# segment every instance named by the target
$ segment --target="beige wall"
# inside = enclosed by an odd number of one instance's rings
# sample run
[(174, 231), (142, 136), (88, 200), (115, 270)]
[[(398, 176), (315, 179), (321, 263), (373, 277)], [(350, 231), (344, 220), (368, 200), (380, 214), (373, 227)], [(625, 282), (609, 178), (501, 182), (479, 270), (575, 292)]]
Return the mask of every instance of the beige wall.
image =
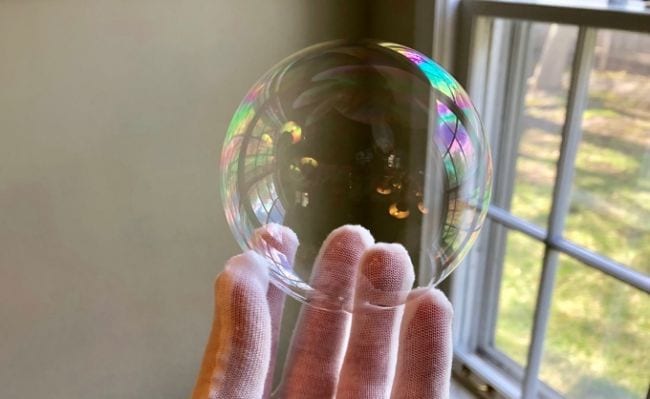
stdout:
[(364, 2), (284, 0), (262, 1), (144, 1), (7, 0), (0, 2), (0, 398), (184, 398), (192, 386), (211, 317), (212, 305), (211, 282), (226, 258), (238, 251), (226, 226), (218, 196), (218, 161), (221, 142), (231, 114), (248, 87), (267, 67), (292, 52), (313, 42), (361, 34), (365, 29)]

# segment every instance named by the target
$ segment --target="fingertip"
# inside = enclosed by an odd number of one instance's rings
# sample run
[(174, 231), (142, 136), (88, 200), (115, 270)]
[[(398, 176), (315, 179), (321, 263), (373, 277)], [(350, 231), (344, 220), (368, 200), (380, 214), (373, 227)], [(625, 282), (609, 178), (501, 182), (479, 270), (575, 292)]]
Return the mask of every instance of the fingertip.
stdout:
[(405, 318), (411, 316), (417, 319), (416, 322), (437, 322), (450, 323), (453, 318), (453, 309), (452, 305), (444, 293), (438, 289), (430, 287), (424, 287), (413, 290), (407, 298), (406, 305), (408, 315), (405, 315)]
[(229, 259), (226, 263), (223, 272), (218, 275), (214, 285), (217, 291), (222, 286), (226, 284), (234, 285), (238, 283), (247, 282), (251, 282), (262, 292), (266, 292), (269, 282), (269, 277), (268, 268), (265, 260), (258, 254), (253, 251), (247, 251)]
[(412, 263), (409, 255), (405, 248), (399, 244), (377, 243), (367, 248), (361, 261), (360, 272), (369, 279), (375, 288), (383, 290), (403, 290), (410, 289), (413, 283), (415, 277)]
[(318, 258), (343, 257), (350, 254), (359, 252), (359, 256), (370, 246), (374, 243), (374, 239), (370, 232), (365, 228), (359, 225), (344, 225), (332, 231), (327, 237), (323, 243)]
[(368, 230), (358, 225), (344, 225), (331, 232), (324, 242), (317, 257), (311, 279), (312, 286), (329, 296), (336, 297), (351, 298), (354, 287), (359, 261), (367, 248), (374, 243), (374, 239)]
[(364, 246), (364, 247), (368, 247), (374, 243), (374, 238), (368, 229), (360, 225), (347, 224), (339, 227), (335, 229), (330, 233), (326, 239), (324, 244), (334, 240), (339, 240), (343, 239), (347, 241), (354, 241), (358, 242)]
[(287, 227), (276, 223), (269, 223), (255, 230), (252, 237), (253, 247), (259, 251), (265, 251), (267, 246), (269, 246), (274, 250), (281, 252), (289, 261), (292, 266), (297, 249), (299, 245), (299, 241), (297, 236), (294, 231)]
[(357, 302), (367, 302), (371, 304), (385, 306), (395, 306), (403, 303), (405, 298), (413, 284), (415, 276), (411, 260), (405, 248), (399, 244), (378, 243), (369, 247), (365, 252), (360, 262), (360, 271), (357, 286)]

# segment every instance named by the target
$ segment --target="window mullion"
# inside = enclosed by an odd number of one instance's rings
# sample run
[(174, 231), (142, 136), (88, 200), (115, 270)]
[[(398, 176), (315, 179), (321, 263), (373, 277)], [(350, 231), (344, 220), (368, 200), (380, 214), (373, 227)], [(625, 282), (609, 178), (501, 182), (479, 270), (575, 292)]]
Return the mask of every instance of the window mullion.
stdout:
[[(523, 113), (526, 88), (526, 78), (529, 65), (531, 48), (530, 43), (531, 23), (526, 21), (512, 21), (512, 51), (509, 58), (508, 77), (505, 89), (508, 94), (504, 99), (503, 123), (499, 130), (495, 172), (500, 179), (496, 179), (493, 194), (493, 202), (508, 209), (511, 201), (516, 173), (516, 164), (519, 141), (521, 134), (521, 120)], [(493, 345), (498, 309), (499, 291), (501, 282), (507, 235), (505, 229), (493, 222), (489, 234), (490, 243), (484, 265), (485, 273), (485, 291), (478, 307), (481, 317), (479, 348)]]
[(434, 60), (448, 70), (453, 71), (454, 67), (455, 54), (457, 39), (456, 41), (458, 18), (461, 0), (446, 0), (444, 1), (434, 1), (433, 39), (432, 54)]
[[(570, 204), (575, 161), (582, 134), (581, 124), (583, 111), (587, 100), (587, 94), (589, 79), (595, 47), (596, 35), (595, 29), (580, 26), (573, 63), (571, 78), (571, 82), (568, 93), (566, 118), (562, 133), (562, 139), (553, 196), (553, 203), (549, 219), (549, 225), (546, 238), (551, 241), (557, 237), (561, 237)], [(539, 383), (538, 379), (546, 330), (550, 313), (551, 302), (558, 260), (558, 252), (547, 244), (545, 251), (541, 280), (537, 298), (531, 342), (529, 349), (522, 394), (522, 399), (532, 399), (537, 397)]]
[(625, 266), (594, 252), (591, 251), (563, 238), (559, 238), (556, 240), (550, 241), (550, 245), (562, 252), (586, 265), (617, 279), (629, 285), (650, 294), (650, 277), (640, 272)]
[[(478, 321), (475, 312), (482, 297), (480, 293), (483, 287), (480, 283), (481, 279), (474, 278), (476, 273), (483, 273), (483, 269), (472, 272), (466, 268), (460, 268), (452, 277), (450, 281), (450, 299), (454, 305), (456, 312), (456, 322), (465, 327), (461, 328), (454, 328), (456, 349), (467, 351), (474, 351), (477, 345), (478, 335)], [(477, 19), (471, 22), (472, 29), (471, 37), (467, 39), (467, 53), (468, 65), (486, 65), (490, 62), (492, 50), (491, 39), (492, 23), (485, 19)], [(467, 77), (469, 90), (479, 111), (485, 112), (486, 103), (484, 95), (489, 78), (489, 74), (485, 68), (469, 68)], [(478, 263), (484, 252), (484, 238), (480, 238), (475, 247), (470, 253), (464, 263), (471, 265)], [(468, 296), (468, 292), (476, 293)]]
[(488, 210), (488, 217), (492, 220), (510, 229), (524, 234), (536, 240), (543, 242), (551, 248), (567, 255), (589, 267), (609, 275), (627, 284), (647, 293), (650, 293), (650, 278), (642, 273), (601, 255), (559, 236), (551, 238), (547, 238), (547, 232), (543, 229), (532, 223), (522, 219), (498, 207), (491, 205)]

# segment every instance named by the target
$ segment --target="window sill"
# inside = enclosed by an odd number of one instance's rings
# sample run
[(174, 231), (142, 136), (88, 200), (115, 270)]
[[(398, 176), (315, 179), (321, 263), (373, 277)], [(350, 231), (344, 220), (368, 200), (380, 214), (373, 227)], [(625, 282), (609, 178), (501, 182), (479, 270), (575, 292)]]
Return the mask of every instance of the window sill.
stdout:
[(478, 397), (473, 394), (458, 381), (454, 378), (452, 378), (450, 392), (450, 399), (475, 399)]

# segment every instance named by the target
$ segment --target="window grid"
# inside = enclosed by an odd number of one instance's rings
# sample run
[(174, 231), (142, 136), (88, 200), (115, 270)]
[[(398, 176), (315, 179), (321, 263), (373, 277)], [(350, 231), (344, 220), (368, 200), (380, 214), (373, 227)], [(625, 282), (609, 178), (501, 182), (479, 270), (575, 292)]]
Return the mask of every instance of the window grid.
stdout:
[[(488, 210), (488, 216), (494, 226), (484, 236), (468, 260), (471, 265), (480, 262), (484, 270), (480, 278), (470, 278), (467, 270), (456, 274), (451, 283), (451, 299), (460, 309), (462, 330), (469, 329), (480, 334), (465, 331), (456, 335), (459, 346), (456, 351), (456, 372), (461, 376), (471, 372), (490, 385), (483, 387), (490, 398), (491, 385), (507, 396), (526, 399), (557, 397), (557, 393), (538, 379), (559, 254), (563, 253), (618, 280), (650, 294), (650, 277), (563, 238), (564, 225), (569, 209), (576, 155), (582, 134), (581, 125), (593, 60), (597, 27), (650, 32), (650, 12), (638, 14), (607, 10), (590, 10), (591, 19), (569, 7), (541, 6), (543, 12), (529, 12), (530, 4), (507, 3), (491, 0), (463, 1), (462, 17), (459, 22), (461, 50), (457, 56), (457, 71), (461, 80), (467, 84), (481, 111), (488, 115), (485, 122), (488, 130), (501, 133), (490, 137), (495, 154), (495, 172), (501, 179), (495, 179), (493, 203)], [(574, 54), (558, 163), (547, 230), (508, 212), (514, 179), (514, 167), (517, 155), (519, 125), (524, 103), (526, 65), (531, 20), (577, 25), (579, 30)], [(526, 365), (524, 369), (493, 345), (505, 248), (505, 234), (507, 230), (518, 231), (545, 244), (545, 252), (534, 312), (533, 327)], [(494, 86), (496, 70), (505, 70), (501, 64), (495, 69), (495, 58), (509, 60), (507, 97)], [(503, 25), (481, 16), (523, 18)], [(504, 97), (504, 120), (492, 116)], [(492, 38), (497, 30), (497, 36), (513, 38), (505, 46)], [(479, 293), (468, 300), (459, 291)], [(498, 56), (491, 54), (496, 44), (501, 47)], [(509, 29), (513, 30), (511, 35), (501, 35)], [(590, 26), (582, 25), (588, 20)]]
[[(548, 224), (547, 238), (561, 237), (564, 229), (565, 222), (569, 209), (576, 157), (582, 134), (581, 122), (589, 83), (589, 79), (595, 46), (596, 31), (591, 28), (579, 27), (567, 102), (567, 111), (563, 129), (560, 150), (560, 155), (556, 169), (556, 177), (550, 214)], [(533, 398), (537, 396), (538, 386), (538, 377), (543, 351), (543, 347), (550, 311), (554, 285), (557, 272), (558, 250), (546, 244), (542, 270), (542, 274), (535, 308), (532, 335), (528, 355), (523, 387), (523, 398)]]
[(488, 210), (488, 218), (493, 221), (511, 230), (520, 232), (537, 240), (542, 242), (547, 246), (561, 253), (563, 253), (584, 264), (619, 280), (627, 284), (645, 292), (650, 292), (650, 279), (642, 273), (628, 267), (592, 251), (584, 248), (562, 237), (550, 237), (545, 230), (534, 224), (511, 214), (507, 211), (497, 206), (491, 206)]

